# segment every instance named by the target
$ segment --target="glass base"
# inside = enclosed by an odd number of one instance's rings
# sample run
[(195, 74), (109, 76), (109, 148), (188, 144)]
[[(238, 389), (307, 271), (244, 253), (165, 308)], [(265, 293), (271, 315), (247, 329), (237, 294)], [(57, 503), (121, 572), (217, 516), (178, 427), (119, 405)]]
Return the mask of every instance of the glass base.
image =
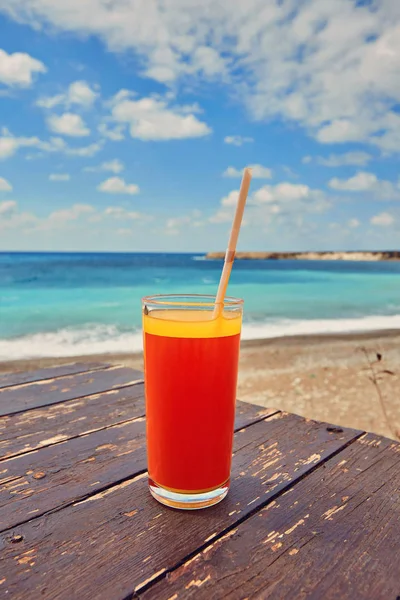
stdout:
[(217, 488), (212, 490), (199, 492), (180, 492), (171, 490), (161, 486), (149, 478), (149, 487), (151, 495), (159, 502), (165, 505), (176, 509), (193, 510), (210, 507), (222, 501), (226, 496), (229, 490), (229, 480)]

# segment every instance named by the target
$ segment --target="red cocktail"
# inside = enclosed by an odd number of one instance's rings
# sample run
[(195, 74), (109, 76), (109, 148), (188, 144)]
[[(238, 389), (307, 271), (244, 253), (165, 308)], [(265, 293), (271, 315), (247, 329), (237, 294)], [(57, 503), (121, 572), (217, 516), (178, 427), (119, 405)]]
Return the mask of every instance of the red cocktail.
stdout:
[(198, 296), (157, 296), (144, 299), (143, 331), (144, 335), (148, 464), (150, 491), (161, 502), (180, 508), (199, 508), (214, 504), (225, 496), (229, 488), (240, 336), (242, 316), (242, 300), (226, 299), (223, 310), (215, 318), (213, 298)]

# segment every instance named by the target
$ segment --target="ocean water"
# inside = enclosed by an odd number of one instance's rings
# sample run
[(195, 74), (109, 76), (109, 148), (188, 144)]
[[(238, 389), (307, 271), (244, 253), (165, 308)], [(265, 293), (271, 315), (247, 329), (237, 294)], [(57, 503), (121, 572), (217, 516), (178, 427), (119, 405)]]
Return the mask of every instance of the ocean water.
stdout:
[[(140, 297), (154, 293), (198, 293), (215, 294), (223, 261), (208, 261), (200, 254), (34, 253), (0, 253), (0, 361), (27, 357), (60, 356), (109, 352), (128, 352), (142, 349)], [(312, 333), (363, 331), (379, 329), (400, 329), (400, 262), (258, 261), (235, 261), (228, 292), (245, 300), (243, 339), (250, 339)]]

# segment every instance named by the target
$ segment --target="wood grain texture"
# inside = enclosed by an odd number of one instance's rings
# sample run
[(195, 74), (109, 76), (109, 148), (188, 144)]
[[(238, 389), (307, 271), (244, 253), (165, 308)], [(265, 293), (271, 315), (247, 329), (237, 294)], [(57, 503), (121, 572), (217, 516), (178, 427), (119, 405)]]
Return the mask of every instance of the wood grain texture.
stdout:
[(112, 365), (105, 363), (92, 363), (74, 363), (52, 367), (44, 368), (36, 371), (5, 373), (0, 376), (0, 388), (24, 384), (47, 379), (54, 379), (60, 377), (107, 368)]
[(56, 508), (83, 498), (116, 482), (132, 476), (146, 469), (145, 434), (145, 420), (143, 416), (134, 420), (50, 446), (0, 463), (0, 530), (6, 529)]
[(329, 431), (326, 425), (282, 413), (238, 431), (235, 435), (232, 474), (232, 489), (224, 502), (210, 509), (189, 514), (164, 507), (151, 498), (148, 491), (146, 474), (125, 481), (85, 500), (28, 522), (0, 535), (0, 542), (3, 559), (4, 589), (15, 600), (28, 597), (47, 599), (93, 598), (100, 599), (121, 599), (138, 590), (179, 563), (267, 502), (359, 435), (355, 430)]
[(280, 412), (279, 410), (271, 408), (266, 408), (252, 404), (248, 403), (242, 402), (238, 400), (236, 403), (235, 424), (235, 431), (248, 426), (266, 418), (266, 417), (271, 416)]
[(143, 600), (218, 599), (268, 598), (277, 599), (298, 598), (358, 600), (396, 600), (400, 593), (400, 444), (369, 434), (355, 442), (265, 508), (228, 533), (224, 538), (210, 544), (196, 557), (179, 568), (143, 594)]
[(26, 384), (0, 390), (0, 416), (20, 412), (39, 407), (46, 406), (120, 387), (129, 385), (142, 379), (142, 373), (126, 367), (115, 367), (91, 372)]
[[(0, 461), (21, 454), (92, 432), (144, 415), (145, 411), (144, 400), (144, 385), (139, 383), (134, 385), (57, 404), (20, 413), (0, 417)], [(235, 425), (235, 429), (239, 429), (280, 411), (237, 401)]]
[(144, 415), (144, 387), (142, 383), (131, 386), (64, 402), (11, 415), (0, 417), (0, 460), (69, 439)]
[[(0, 462), (0, 531), (4, 530), (67, 504), (76, 501), (145, 470), (146, 466), (145, 435), (145, 418), (136, 419), (88, 433), (84, 433), (68, 440), (62, 441), (59, 434), (51, 438), (43, 437), (36, 443), (46, 447)], [(248, 404), (238, 403), (236, 428), (240, 429), (272, 411)], [(136, 386), (101, 395), (97, 398), (107, 402), (113, 407), (114, 395), (120, 395), (128, 390), (130, 395)], [(132, 411), (143, 415), (144, 409), (143, 397), (139, 397), (137, 403), (128, 396), (127, 400), (132, 406)], [(70, 424), (91, 429), (93, 421), (77, 417)], [(63, 403), (50, 408), (64, 409), (67, 403)], [(84, 407), (93, 412), (93, 406), (86, 401)], [(24, 416), (29, 417), (34, 411), (28, 411)], [(143, 386), (137, 386), (139, 391), (143, 391)], [(50, 435), (47, 430), (44, 435)]]

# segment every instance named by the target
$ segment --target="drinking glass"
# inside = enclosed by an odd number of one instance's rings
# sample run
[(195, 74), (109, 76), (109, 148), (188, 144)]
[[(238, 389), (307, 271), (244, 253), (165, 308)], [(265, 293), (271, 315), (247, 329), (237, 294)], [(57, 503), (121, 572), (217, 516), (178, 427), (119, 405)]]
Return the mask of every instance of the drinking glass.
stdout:
[(148, 467), (150, 492), (159, 502), (175, 508), (192, 509), (208, 507), (222, 500), (229, 491), (240, 337), (243, 308), (243, 300), (226, 297), (222, 306), (215, 306), (215, 296), (195, 295), (158, 295), (142, 298), (143, 320)]

